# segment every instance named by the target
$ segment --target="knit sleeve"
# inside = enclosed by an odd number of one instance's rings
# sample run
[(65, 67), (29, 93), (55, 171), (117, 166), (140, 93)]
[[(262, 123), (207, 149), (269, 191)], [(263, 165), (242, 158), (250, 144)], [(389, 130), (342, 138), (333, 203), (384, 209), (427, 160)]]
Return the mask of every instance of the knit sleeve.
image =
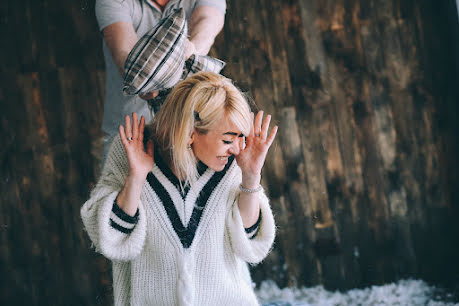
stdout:
[(247, 233), (243, 225), (238, 204), (238, 196), (236, 196), (228, 215), (226, 223), (233, 251), (239, 257), (249, 263), (254, 264), (261, 262), (268, 254), (273, 244), (275, 236), (275, 224), (269, 201), (264, 192), (259, 192), (260, 208), (260, 216), (259, 223), (256, 230), (256, 235), (251, 235)]
[(144, 206), (141, 200), (138, 211), (136, 215), (132, 217), (124, 213), (116, 204), (116, 197), (124, 185), (125, 178), (128, 172), (128, 163), (124, 148), (122, 144), (119, 136), (116, 136), (112, 143), (100, 178), (89, 199), (81, 209), (81, 216), (86, 230), (97, 251), (109, 259), (120, 261), (130, 261), (140, 254), (143, 248), (146, 234), (146, 224)]

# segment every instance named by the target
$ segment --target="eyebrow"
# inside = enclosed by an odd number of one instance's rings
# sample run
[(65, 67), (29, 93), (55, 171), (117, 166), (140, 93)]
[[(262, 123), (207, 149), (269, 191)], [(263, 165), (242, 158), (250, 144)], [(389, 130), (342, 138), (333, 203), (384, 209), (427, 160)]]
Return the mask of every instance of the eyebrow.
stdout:
[(222, 134), (225, 135), (231, 135), (241, 137), (245, 136), (242, 134), (242, 133), (238, 135), (237, 133), (233, 132), (226, 132)]

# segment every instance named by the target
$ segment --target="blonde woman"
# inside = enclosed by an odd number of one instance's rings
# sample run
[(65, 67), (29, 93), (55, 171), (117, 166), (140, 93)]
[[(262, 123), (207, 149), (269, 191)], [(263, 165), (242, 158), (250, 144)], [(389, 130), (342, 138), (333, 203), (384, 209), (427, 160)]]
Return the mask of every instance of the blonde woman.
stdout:
[(84, 225), (97, 250), (113, 262), (114, 305), (257, 305), (246, 263), (256, 264), (266, 257), (274, 242), (275, 226), (268, 200), (260, 184), (260, 176), (267, 152), (276, 135), (277, 126), (269, 132), (270, 115), (263, 118), (262, 110), (254, 117), (245, 98), (229, 79), (213, 73), (201, 72), (179, 83), (170, 94), (151, 126), (145, 128), (145, 119), (126, 116), (124, 127), (120, 126), (119, 135), (112, 144), (100, 180), (81, 210)]

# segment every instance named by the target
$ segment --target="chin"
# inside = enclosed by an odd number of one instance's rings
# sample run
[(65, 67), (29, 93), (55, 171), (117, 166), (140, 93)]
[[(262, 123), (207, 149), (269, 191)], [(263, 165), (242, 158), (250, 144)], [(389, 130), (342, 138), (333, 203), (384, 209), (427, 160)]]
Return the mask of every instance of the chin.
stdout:
[(210, 159), (212, 160), (207, 160), (207, 162), (206, 162), (202, 160), (200, 161), (202, 162), (209, 168), (217, 172), (223, 171), (225, 168), (228, 162), (228, 160), (222, 161), (218, 159)]
[(212, 165), (214, 166), (209, 166), (211, 169), (217, 172), (223, 171), (225, 167), (225, 165), (221, 166), (223, 165)]

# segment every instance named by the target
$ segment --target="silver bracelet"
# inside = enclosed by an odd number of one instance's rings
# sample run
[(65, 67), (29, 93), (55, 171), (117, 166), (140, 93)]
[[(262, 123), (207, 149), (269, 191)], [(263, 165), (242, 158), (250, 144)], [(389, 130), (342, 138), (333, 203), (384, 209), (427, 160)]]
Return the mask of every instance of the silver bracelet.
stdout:
[(259, 185), (257, 188), (253, 189), (249, 189), (242, 186), (242, 184), (240, 184), (239, 187), (240, 190), (245, 193), (255, 193), (261, 191), (263, 189), (262, 185)]

